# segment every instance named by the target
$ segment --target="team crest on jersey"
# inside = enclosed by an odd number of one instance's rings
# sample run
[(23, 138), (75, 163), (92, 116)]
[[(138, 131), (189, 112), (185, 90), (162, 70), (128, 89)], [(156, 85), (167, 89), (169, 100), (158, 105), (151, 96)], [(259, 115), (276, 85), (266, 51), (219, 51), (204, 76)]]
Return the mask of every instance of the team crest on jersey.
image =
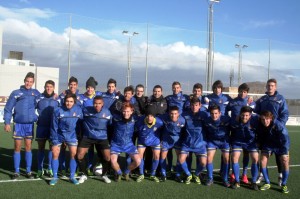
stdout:
[(222, 100), (219, 100), (220, 105), (222, 102)]
[(157, 127), (155, 127), (154, 126), (153, 131), (156, 131), (157, 129)]
[(73, 114), (74, 118), (76, 115), (75, 111)]
[(33, 97), (35, 95), (33, 91), (31, 94)]

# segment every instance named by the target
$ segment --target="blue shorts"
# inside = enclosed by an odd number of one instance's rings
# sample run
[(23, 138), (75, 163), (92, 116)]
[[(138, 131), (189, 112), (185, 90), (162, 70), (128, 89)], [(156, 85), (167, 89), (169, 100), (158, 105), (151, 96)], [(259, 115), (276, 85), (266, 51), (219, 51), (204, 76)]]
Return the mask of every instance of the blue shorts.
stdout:
[(213, 141), (207, 141), (207, 148), (208, 152), (210, 150), (214, 150), (219, 149), (223, 152), (228, 152), (230, 151), (230, 147), (229, 143), (225, 141), (220, 141), (217, 140)]
[(115, 144), (111, 143), (110, 153), (113, 154), (117, 154), (119, 155), (121, 153), (126, 153), (131, 155), (132, 154), (138, 154), (138, 152), (136, 146), (132, 144), (128, 144), (124, 146), (119, 146)]
[(244, 150), (250, 153), (253, 152), (258, 152), (258, 148), (255, 142), (249, 144), (243, 143), (232, 143), (232, 151), (240, 151), (240, 152)]
[(195, 153), (196, 156), (207, 156), (207, 150), (206, 145), (202, 145), (201, 147), (197, 148), (191, 148), (184, 146), (182, 146), (180, 153), (182, 154), (186, 154), (191, 153), (189, 152)]
[(150, 137), (146, 139), (138, 139), (138, 145), (148, 146), (152, 146), (151, 147), (160, 145), (160, 139), (156, 137)]
[(78, 141), (77, 138), (76, 133), (70, 133), (66, 134), (58, 134), (58, 139), (56, 140), (51, 140), (52, 145), (55, 146), (59, 146), (63, 143), (65, 143), (69, 146), (76, 146), (78, 145)]
[(34, 137), (34, 123), (25, 124), (15, 123), (13, 129), (14, 127), (13, 132), (13, 137), (15, 140), (28, 139), (33, 139)]
[(170, 140), (164, 141), (164, 139), (161, 143), (162, 152), (163, 151), (168, 151), (170, 149), (174, 148), (178, 150), (180, 150), (182, 144), (180, 139), (179, 138), (178, 136), (178, 140)]
[(34, 140), (49, 140), (50, 136), (50, 127), (40, 126), (38, 125), (36, 129), (36, 139)]
[[(161, 150), (161, 145), (159, 144), (157, 145), (150, 145), (149, 148), (150, 147), (154, 150)], [(138, 143), (137, 148), (145, 148), (149, 146), (141, 144)]]
[(266, 154), (271, 155), (273, 153), (277, 155), (289, 155), (289, 150), (286, 148), (277, 148), (267, 147), (263, 146), (261, 152), (262, 154)]

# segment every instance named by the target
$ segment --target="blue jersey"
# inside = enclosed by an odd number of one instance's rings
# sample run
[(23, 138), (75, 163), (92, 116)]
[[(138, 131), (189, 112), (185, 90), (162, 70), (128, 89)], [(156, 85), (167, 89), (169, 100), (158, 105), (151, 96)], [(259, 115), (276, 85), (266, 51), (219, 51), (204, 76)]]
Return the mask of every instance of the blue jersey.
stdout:
[(161, 119), (157, 117), (155, 117), (154, 121), (151, 125), (147, 124), (145, 115), (144, 117), (139, 118), (139, 119), (136, 125), (136, 129), (138, 133), (138, 144), (144, 145), (147, 146), (155, 146), (160, 144), (160, 132), (161, 128), (163, 125), (163, 123)]
[(83, 128), (83, 136), (92, 139), (100, 140), (104, 140), (107, 139), (107, 129), (108, 125), (110, 125), (112, 121), (112, 116), (109, 110), (108, 109), (103, 107), (101, 111), (97, 112), (94, 107), (90, 106), (83, 108), (83, 124), (82, 122)]
[(235, 144), (240, 145), (249, 145), (257, 142), (256, 137), (259, 119), (257, 115), (252, 115), (249, 121), (246, 123), (245, 124), (239, 121), (241, 120), (232, 118), (231, 125), (231, 142), (234, 146)]
[(230, 96), (226, 94), (220, 93), (222, 94), (217, 95), (213, 93), (206, 96), (206, 97), (209, 101), (208, 107), (214, 105), (218, 105), (220, 108), (222, 116), (223, 115), (225, 115), (225, 113), (226, 107), (231, 100), (232, 100)]
[(88, 96), (85, 94), (79, 94), (78, 99), (80, 102), (82, 106), (82, 107), (86, 107), (93, 106), (93, 101), (95, 96), (100, 96), (103, 94), (99, 91), (95, 91), (95, 92), (92, 96)]
[(37, 116), (35, 112), (36, 106), (36, 100), (39, 96), (40, 94), (38, 90), (34, 89), (27, 89), (23, 86), (21, 86), (21, 88), (17, 90), (15, 90), (11, 93), (7, 102), (4, 109), (4, 123), (9, 125), (13, 116), (13, 121), (17, 123), (24, 124), (33, 123), (37, 121)]
[[(204, 99), (206, 98), (203, 96), (199, 96), (198, 99), (200, 100), (201, 104), (200, 112), (201, 111), (207, 111), (207, 107), (205, 106), (205, 102), (206, 103)], [(190, 101), (194, 96), (193, 94), (189, 96), (190, 99), (185, 103), (185, 107), (184, 110), (187, 111), (190, 109)]]
[(164, 124), (164, 126), (162, 130), (162, 147), (168, 148), (172, 148), (178, 141), (182, 133), (182, 128), (184, 127), (185, 123), (185, 119), (180, 115), (177, 121), (175, 122), (173, 122), (168, 114), (164, 114), (166, 115), (162, 115), (161, 118)]
[(50, 126), (54, 109), (58, 107), (59, 105), (59, 101), (58, 103), (57, 98), (55, 95), (49, 96), (44, 95), (46, 94), (41, 94), (37, 100), (37, 111), (39, 116), (38, 117), (37, 125), (50, 128)]
[[(231, 117), (235, 120), (238, 116), (239, 118), (240, 111), (242, 107), (247, 106), (251, 106), (249, 105), (248, 104), (248, 97), (245, 98), (237, 97), (233, 99), (232, 99), (226, 107), (226, 113), (224, 114), (228, 115), (228, 112), (231, 111)], [(252, 108), (254, 108), (253, 104), (251, 107)]]
[(208, 116), (207, 112), (199, 111), (199, 112), (195, 114), (190, 110), (183, 113), (182, 115), (185, 120), (186, 124), (185, 123), (184, 131), (183, 135), (181, 139), (182, 141), (181, 143), (184, 148), (188, 148), (195, 149), (199, 148), (206, 144), (205, 135), (203, 128), (204, 124), (204, 121)]
[(282, 95), (281, 95), (276, 91), (274, 95), (270, 96), (266, 93), (266, 95), (265, 95), (256, 101), (256, 106), (254, 112), (258, 114), (265, 110), (269, 111), (274, 115), (274, 119), (278, 120), (280, 122), (284, 125), (285, 125), (287, 121), (289, 116), (288, 107), (286, 101)]
[(135, 128), (135, 125), (136, 121), (134, 117), (131, 117), (131, 118), (127, 120), (125, 119), (120, 115), (113, 115), (113, 127), (114, 129), (111, 142), (111, 145), (116, 145), (120, 147), (123, 147), (129, 145), (134, 145), (132, 139)]
[(213, 142), (214, 141), (227, 142), (227, 143), (229, 142), (230, 128), (230, 117), (226, 116), (221, 116), (218, 120), (214, 121), (211, 117), (208, 117), (205, 121), (205, 130), (207, 141)]
[(103, 92), (101, 96), (102, 96), (104, 103), (104, 107), (109, 109), (115, 101), (123, 97), (122, 96), (119, 92), (108, 93), (110, 92)]
[(59, 140), (59, 135), (63, 135), (65, 138), (68, 137), (76, 137), (76, 125), (78, 120), (83, 118), (82, 110), (79, 106), (75, 104), (71, 109), (68, 109), (64, 106), (56, 108), (53, 113), (51, 128), (50, 133), (50, 138), (52, 142), (55, 141)]
[[(61, 93), (58, 97), (57, 101), (59, 102), (60, 106), (63, 106), (64, 104), (65, 97), (69, 92), (70, 94), (70, 90), (65, 90), (65, 91)], [(78, 89), (77, 89), (75, 94), (77, 98), (76, 103), (77, 105), (81, 106), (81, 103), (79, 99), (80, 99), (79, 94), (80, 96), (79, 91)]]
[(189, 102), (189, 96), (187, 95), (182, 94), (182, 92), (180, 92), (180, 93), (167, 96), (166, 99), (168, 107), (175, 106), (177, 106), (179, 109), (179, 114), (181, 114), (182, 113), (185, 106), (185, 104), (188, 100)]

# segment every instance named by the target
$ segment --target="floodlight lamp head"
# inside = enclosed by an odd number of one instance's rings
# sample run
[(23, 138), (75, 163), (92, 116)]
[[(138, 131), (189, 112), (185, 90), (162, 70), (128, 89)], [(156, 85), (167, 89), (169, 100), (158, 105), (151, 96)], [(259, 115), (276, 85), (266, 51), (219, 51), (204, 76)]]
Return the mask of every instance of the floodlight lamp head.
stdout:
[(221, 1), (219, 0), (208, 0), (212, 3), (219, 3)]
[(235, 48), (239, 48), (241, 46), (239, 44), (235, 44)]
[(128, 31), (125, 30), (121, 33), (124, 34), (128, 34)]

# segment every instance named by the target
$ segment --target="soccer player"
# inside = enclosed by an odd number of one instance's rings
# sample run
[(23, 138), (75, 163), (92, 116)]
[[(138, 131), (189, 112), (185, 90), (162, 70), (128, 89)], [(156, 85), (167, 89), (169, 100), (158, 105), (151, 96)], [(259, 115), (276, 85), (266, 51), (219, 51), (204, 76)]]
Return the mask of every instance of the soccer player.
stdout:
[(271, 188), (271, 186), (269, 178), (267, 169), (267, 165), (270, 155), (273, 153), (278, 156), (279, 156), (280, 160), (280, 164), (282, 165), (282, 178), (281, 189), (282, 193), (288, 193), (289, 191), (287, 186), (287, 182), (289, 174), (289, 153), (290, 141), (287, 129), (282, 123), (274, 119), (275, 118), (271, 111), (262, 111), (260, 115), (260, 121), (261, 125), (260, 125), (258, 137), (262, 148), (261, 155), (261, 169), (265, 180), (265, 184), (259, 189), (263, 191)]
[[(39, 117), (38, 117), (36, 133), (36, 140), (38, 143), (38, 169), (37, 176), (38, 178), (42, 177), (44, 173), (43, 166), (45, 155), (45, 145), (47, 140), (49, 140), (50, 136), (50, 129), (51, 121), (54, 109), (58, 107), (59, 105), (58, 101), (57, 100), (57, 96), (54, 92), (55, 86), (55, 82), (51, 80), (49, 80), (45, 82), (44, 91), (37, 100), (37, 109)], [(53, 172), (51, 167), (52, 157), (51, 145), (49, 144), (50, 150), (48, 154), (48, 168), (47, 172), (50, 177), (53, 177)]]
[(79, 168), (82, 174), (79, 180), (79, 183), (83, 183), (87, 179), (86, 172), (87, 171), (85, 159), (84, 157), (88, 150), (91, 146), (95, 145), (98, 154), (102, 154), (103, 156), (102, 164), (103, 168), (103, 172), (101, 178), (106, 183), (111, 183), (111, 181), (106, 175), (109, 166), (110, 156), (110, 146), (107, 137), (107, 126), (112, 122), (112, 116), (110, 112), (107, 108), (104, 108), (104, 104), (102, 96), (95, 96), (93, 99), (93, 106), (83, 107), (83, 120), (82, 124), (83, 128), (83, 138), (80, 140), (77, 152), (77, 156)]
[(168, 110), (173, 106), (177, 106), (179, 109), (179, 113), (180, 115), (183, 111), (185, 104), (189, 99), (189, 96), (182, 93), (181, 86), (180, 82), (176, 81), (175, 80), (172, 84), (172, 88), (173, 94), (166, 97), (167, 102), (168, 106)]
[(116, 90), (117, 83), (115, 79), (110, 78), (107, 83), (107, 90), (106, 92), (102, 92), (102, 95), (101, 95), (104, 101), (104, 107), (109, 109), (114, 102), (119, 99), (123, 97), (120, 92)]
[(137, 149), (132, 140), (136, 120), (133, 118), (134, 106), (128, 102), (125, 102), (122, 106), (121, 110), (123, 114), (119, 115), (113, 115), (113, 123), (114, 131), (112, 136), (111, 145), (111, 163), (112, 167), (115, 171), (115, 181), (118, 182), (121, 180), (122, 172), (118, 163), (118, 158), (119, 154), (123, 152), (129, 155), (133, 161), (129, 164), (124, 172), (124, 177), (126, 181), (130, 181), (129, 172), (138, 167), (141, 161), (140, 157), (138, 153)]
[(78, 143), (76, 130), (77, 122), (80, 118), (81, 120), (83, 116), (81, 107), (76, 104), (77, 99), (75, 94), (68, 93), (64, 98), (64, 102), (63, 106), (59, 107), (60, 108), (55, 109), (52, 117), (51, 129), (50, 138), (52, 145), (52, 150), (53, 156), (52, 161), (53, 177), (49, 184), (54, 186), (58, 182), (58, 178), (57, 174), (59, 165), (59, 161), (58, 159), (60, 152), (60, 146), (64, 143), (68, 146), (70, 153), (70, 182), (76, 185), (80, 184), (75, 177), (75, 173), (77, 164), (75, 158)]
[(240, 111), (239, 118), (232, 118), (231, 127), (231, 134), (232, 156), (232, 164), (233, 172), (235, 177), (235, 181), (231, 187), (235, 189), (240, 187), (239, 170), (240, 169), (239, 164), (239, 158), (242, 151), (249, 153), (252, 161), (251, 169), (252, 179), (251, 188), (258, 191), (258, 187), (256, 182), (258, 175), (258, 150), (256, 137), (256, 133), (258, 125), (258, 115), (252, 115), (252, 108), (248, 106), (243, 106)]
[[(161, 171), (161, 181), (166, 181), (166, 159), (168, 152), (172, 153), (172, 149), (175, 147), (179, 146), (179, 139), (182, 133), (182, 129), (185, 125), (185, 121), (183, 117), (179, 114), (179, 108), (176, 106), (171, 106), (170, 108), (169, 106), (169, 111), (167, 114), (160, 116), (164, 123), (164, 126), (162, 132), (161, 148), (162, 146), (161, 153), (160, 161)], [(177, 157), (176, 172), (176, 179), (174, 179), (178, 182), (183, 182), (183, 181), (180, 177), (180, 164)], [(179, 150), (175, 150), (178, 157), (179, 154)], [(172, 162), (168, 162), (168, 164), (172, 165)]]
[[(266, 94), (256, 101), (256, 106), (254, 112), (260, 115), (262, 111), (267, 110), (271, 112), (274, 116), (274, 120), (276, 120), (285, 125), (288, 119), (289, 114), (288, 109), (288, 107), (285, 99), (277, 90), (277, 83), (276, 79), (270, 79), (267, 81), (266, 88)], [(278, 169), (278, 184), (281, 185), (282, 177), (282, 170), (280, 162), (280, 156), (276, 155), (276, 162)]]
[(155, 85), (153, 88), (153, 94), (148, 98), (147, 107), (151, 106), (154, 111), (155, 111), (155, 115), (162, 115), (166, 113), (167, 111), (167, 102), (166, 100), (163, 96), (163, 87), (162, 89), (161, 85)]
[(11, 93), (7, 102), (4, 109), (4, 131), (9, 132), (11, 131), (11, 120), (13, 117), (14, 125), (13, 132), (14, 144), (14, 156), (13, 154), (15, 172), (12, 176), (12, 179), (17, 179), (20, 175), (20, 168), (21, 154), (22, 140), (24, 140), (25, 146), (26, 175), (26, 178), (33, 179), (34, 177), (31, 171), (32, 159), (32, 153), (31, 149), (32, 145), (32, 140), (34, 136), (34, 124), (37, 120), (37, 115), (35, 114), (36, 104), (36, 100), (40, 94), (38, 90), (32, 88), (34, 81), (34, 75), (32, 72), (28, 72), (25, 77), (24, 81), (24, 85), (20, 87), (20, 89), (15, 90)]
[[(183, 135), (181, 139), (181, 146), (179, 158), (179, 162), (187, 177), (185, 181), (186, 184), (190, 184), (190, 182), (194, 177), (194, 181), (198, 184), (202, 184), (199, 176), (200, 174), (206, 166), (207, 158), (207, 151), (206, 146), (205, 135), (203, 129), (203, 124), (204, 120), (208, 117), (207, 111), (200, 111), (201, 107), (201, 103), (199, 98), (195, 96), (190, 101), (190, 110), (184, 112), (182, 115), (186, 123), (183, 129)], [(187, 165), (186, 160), (189, 154), (189, 153), (195, 153), (197, 160), (197, 167), (194, 175), (192, 176), (190, 171)]]
[[(230, 117), (226, 116), (222, 116), (220, 107), (217, 105), (211, 105), (209, 108), (210, 116), (205, 121), (205, 131), (207, 139), (207, 168), (208, 176), (207, 180), (206, 185), (209, 186), (213, 184), (213, 162), (214, 156), (216, 152), (216, 149), (220, 149), (222, 153), (222, 157), (223, 161), (222, 170), (227, 171), (229, 170), (229, 152), (230, 148), (229, 144), (230, 124)], [(222, 173), (223, 183), (225, 187), (230, 187), (230, 183), (228, 181), (228, 172), (223, 172)]]
[(206, 103), (205, 102), (205, 98), (202, 94), (202, 91), (203, 87), (201, 83), (195, 83), (193, 86), (192, 94), (189, 96), (190, 100), (189, 99), (185, 104), (185, 108), (186, 110), (190, 110), (190, 101), (191, 99), (195, 97), (199, 98), (201, 104), (200, 112), (201, 111), (207, 111), (207, 108), (201, 105)]
[(150, 180), (157, 182), (159, 182), (159, 180), (156, 176), (156, 170), (158, 166), (159, 162), (161, 146), (160, 145), (160, 130), (163, 125), (163, 123), (161, 119), (157, 117), (155, 117), (155, 109), (152, 109), (152, 107), (148, 107), (146, 110), (146, 114), (138, 120), (136, 126), (138, 133), (138, 150), (141, 160), (141, 164), (139, 165), (140, 175), (137, 179), (136, 182), (141, 182), (144, 178), (144, 154), (146, 147), (151, 147), (152, 149), (153, 154), (152, 161), (152, 166), (151, 171)]

